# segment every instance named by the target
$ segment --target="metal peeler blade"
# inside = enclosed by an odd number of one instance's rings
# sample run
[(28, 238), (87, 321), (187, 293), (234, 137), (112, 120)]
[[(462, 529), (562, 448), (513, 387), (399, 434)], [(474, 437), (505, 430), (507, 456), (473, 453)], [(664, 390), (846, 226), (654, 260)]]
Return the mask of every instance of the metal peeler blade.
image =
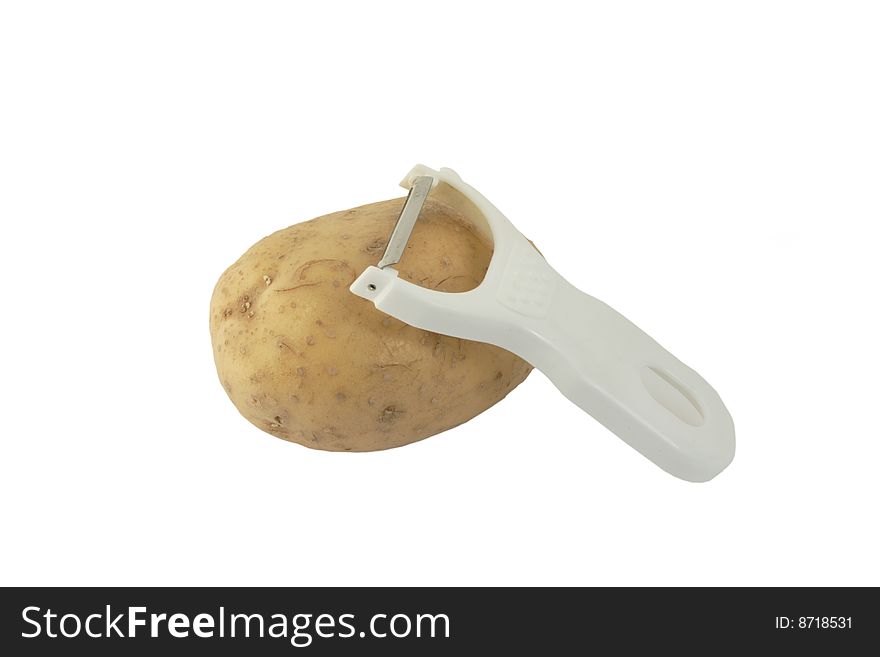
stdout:
[(399, 263), (411, 235), (414, 226), (433, 184), (433, 178), (429, 176), (419, 176), (414, 180), (398, 219), (387, 244), (384, 254), (377, 266), (381, 269)]

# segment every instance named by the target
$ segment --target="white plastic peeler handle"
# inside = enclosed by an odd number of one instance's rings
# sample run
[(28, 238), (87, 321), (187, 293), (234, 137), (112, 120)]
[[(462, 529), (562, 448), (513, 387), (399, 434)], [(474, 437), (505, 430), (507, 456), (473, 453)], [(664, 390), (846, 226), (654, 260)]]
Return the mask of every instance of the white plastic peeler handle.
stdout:
[(377, 309), (415, 327), (460, 338), (490, 343), (512, 351), (543, 372), (567, 398), (670, 474), (691, 481), (708, 481), (724, 469), (734, 457), (735, 443), (733, 421), (717, 393), (700, 377), (627, 319), (602, 302), (576, 289), (555, 271), (519, 231), (495, 207), (448, 168), (435, 171), (421, 165), (414, 168), (401, 185), (408, 188), (417, 177), (433, 177), (431, 196), (458, 209), (494, 242), (494, 254), (483, 282), (476, 289), (461, 293), (449, 293), (426, 289), (399, 278), (393, 267), (370, 267), (351, 285), (352, 292), (373, 302)]

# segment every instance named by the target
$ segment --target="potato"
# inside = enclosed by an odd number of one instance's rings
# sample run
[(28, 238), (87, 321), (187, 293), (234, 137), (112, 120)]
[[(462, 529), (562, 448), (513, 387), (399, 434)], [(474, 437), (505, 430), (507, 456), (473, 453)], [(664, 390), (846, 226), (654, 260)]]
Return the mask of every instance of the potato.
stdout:
[[(376, 310), (371, 303), (349, 292), (350, 283), (368, 266), (378, 263), (404, 201), (399, 198), (330, 214), (279, 231), (258, 242), (221, 276), (211, 300), (210, 327), (217, 371), (224, 388), (242, 416), (272, 435), (313, 448), (338, 451), (365, 451), (386, 449), (417, 441), (463, 423), (495, 404), (526, 378), (532, 366), (511, 353), (494, 346), (431, 333), (407, 325)], [(451, 207), (427, 200), (398, 269), (402, 277), (424, 287), (451, 292), (471, 290), (483, 279), (493, 251)]]

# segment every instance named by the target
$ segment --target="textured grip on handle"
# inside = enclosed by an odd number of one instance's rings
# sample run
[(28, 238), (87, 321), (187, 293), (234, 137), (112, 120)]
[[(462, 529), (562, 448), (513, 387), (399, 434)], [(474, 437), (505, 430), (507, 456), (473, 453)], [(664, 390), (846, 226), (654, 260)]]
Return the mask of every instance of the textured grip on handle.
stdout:
[(579, 291), (560, 277), (553, 304), (544, 319), (533, 327), (543, 346), (530, 350), (533, 364), (544, 372), (565, 396), (667, 472), (690, 481), (706, 481), (718, 474), (732, 461), (735, 450), (735, 435), (732, 419), (717, 393), (701, 376), (681, 362), (630, 321), (602, 302)]
[(505, 345), (544, 372), (566, 397), (665, 470), (689, 481), (709, 480), (727, 466), (734, 456), (735, 442), (732, 419), (720, 399), (708, 383), (622, 315), (600, 301), (576, 289), (551, 268), (525, 238), (513, 241), (496, 293), (497, 302), (513, 314), (509, 322), (518, 323), (531, 330)]

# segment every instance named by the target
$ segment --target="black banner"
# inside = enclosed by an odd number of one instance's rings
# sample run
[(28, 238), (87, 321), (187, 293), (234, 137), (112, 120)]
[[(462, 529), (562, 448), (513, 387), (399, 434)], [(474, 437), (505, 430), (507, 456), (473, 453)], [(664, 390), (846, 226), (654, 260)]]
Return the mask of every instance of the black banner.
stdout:
[(667, 589), (582, 589), (514, 588), (499, 589), (349, 588), (322, 589), (314, 588), (8, 588), (2, 590), (0, 647), (5, 655), (66, 654), (75, 649), (91, 655), (118, 655), (142, 649), (167, 655), (210, 653), (343, 655), (347, 654), (426, 655), (458, 654), (463, 650), (515, 651), (519, 654), (569, 654), (576, 650), (607, 650), (632, 654), (647, 647), (676, 654), (704, 654), (719, 649), (855, 654), (847, 651), (876, 646), (879, 611), (876, 589), (809, 588)]

